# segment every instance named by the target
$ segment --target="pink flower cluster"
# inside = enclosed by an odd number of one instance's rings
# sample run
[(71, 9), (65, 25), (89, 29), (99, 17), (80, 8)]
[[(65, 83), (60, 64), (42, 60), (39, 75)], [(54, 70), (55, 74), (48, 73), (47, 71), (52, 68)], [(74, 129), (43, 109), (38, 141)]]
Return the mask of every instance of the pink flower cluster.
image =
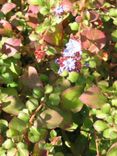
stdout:
[(37, 61), (40, 62), (43, 60), (44, 60), (45, 56), (46, 56), (46, 52), (44, 50), (43, 46), (38, 46), (40, 47), (37, 47), (34, 53)]
[(75, 71), (79, 72), (81, 68), (81, 56), (82, 52), (81, 43), (79, 40), (73, 39), (69, 39), (69, 41), (66, 45), (66, 47), (63, 52), (62, 55), (62, 57), (61, 57), (56, 60), (57, 64), (59, 64), (60, 67), (58, 73), (60, 74), (64, 71), (69, 71), (67, 72)]

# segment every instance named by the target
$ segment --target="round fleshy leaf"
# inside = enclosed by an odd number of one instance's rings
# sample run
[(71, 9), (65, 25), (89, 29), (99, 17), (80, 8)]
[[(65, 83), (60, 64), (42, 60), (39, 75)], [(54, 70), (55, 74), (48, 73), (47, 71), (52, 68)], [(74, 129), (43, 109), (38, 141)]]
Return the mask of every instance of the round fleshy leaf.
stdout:
[(96, 130), (96, 131), (100, 132), (106, 130), (104, 129), (108, 128), (108, 126), (106, 122), (99, 120), (98, 120), (93, 124), (95, 125), (93, 125)]
[(117, 9), (116, 8), (111, 8), (109, 11), (109, 13), (110, 17), (114, 16), (112, 17), (117, 17)]
[(103, 132), (103, 136), (108, 139), (113, 140), (113, 139), (117, 139), (117, 134), (116, 129), (112, 128), (108, 128), (109, 129), (105, 129)]
[(24, 111), (20, 111), (18, 115), (18, 118), (22, 120), (27, 123), (28, 123), (28, 122), (30, 118), (30, 117), (29, 113)]
[(0, 155), (2, 156), (6, 156), (6, 150), (2, 147), (0, 147)]
[(71, 30), (76, 31), (79, 29), (79, 26), (77, 22), (72, 22), (74, 23), (70, 23), (69, 25), (71, 29)]
[(107, 98), (102, 94), (100, 88), (98, 88), (98, 87), (94, 85), (94, 86), (91, 87), (81, 95), (79, 99), (85, 104), (90, 107), (93, 108), (100, 108), (107, 102)]
[(50, 131), (50, 137), (53, 138), (57, 136), (57, 133), (54, 129)]
[(42, 82), (40, 80), (37, 70), (32, 66), (28, 66), (28, 68), (24, 71), (23, 75), (22, 75), (20, 80), (22, 84), (26, 87), (30, 89), (37, 88), (43, 87), (42, 86)]
[(19, 132), (16, 130), (10, 128), (10, 129), (7, 130), (6, 135), (8, 138), (12, 138), (11, 139), (16, 137), (19, 136)]
[(112, 40), (115, 42), (117, 42), (117, 30), (114, 30), (111, 35), (112, 36)]
[(109, 149), (106, 156), (117, 156), (117, 143), (114, 143)]
[(39, 105), (39, 101), (37, 99), (33, 98), (29, 99), (26, 103), (26, 106), (30, 113), (35, 110), (38, 105)]
[(84, 104), (80, 101), (79, 97), (83, 91), (83, 87), (79, 86), (74, 86), (76, 87), (72, 87), (65, 90), (63, 92), (61, 95), (61, 107), (64, 109), (69, 110), (73, 112), (78, 112), (82, 109), (83, 105)]
[(39, 141), (40, 135), (41, 135), (37, 129), (38, 128), (32, 127), (31, 127), (28, 133), (28, 137), (31, 142), (34, 143)]
[(65, 155), (61, 152), (57, 152), (56, 154), (55, 152), (55, 156), (63, 156)]
[(2, 103), (2, 110), (7, 113), (15, 115), (18, 115), (19, 111), (24, 107), (24, 105), (18, 96), (17, 91), (15, 89), (11, 88), (3, 88), (1, 89)]
[(28, 3), (31, 5), (43, 5), (45, 0), (28, 0)]
[(26, 144), (25, 144), (21, 142), (20, 141), (17, 145), (17, 147), (18, 155), (25, 156), (29, 156), (29, 154)]
[(0, 35), (2, 35), (9, 36), (12, 32), (12, 27), (10, 23), (5, 20), (1, 19), (3, 20), (0, 20)]
[(9, 149), (13, 147), (14, 145), (13, 141), (10, 139), (9, 139), (5, 140), (5, 141), (2, 145), (5, 149)]
[(59, 94), (55, 93), (53, 93), (49, 95), (49, 97), (48, 102), (47, 100), (48, 105), (53, 106), (57, 106), (58, 105), (60, 101), (60, 97)]
[(92, 53), (97, 53), (105, 46), (106, 40), (105, 34), (101, 31), (97, 29), (89, 28), (87, 29), (85, 29), (81, 34), (82, 47), (86, 50), (90, 51)]
[(0, 132), (3, 133), (4, 133), (8, 126), (8, 122), (6, 120), (2, 119), (0, 119)]
[(16, 7), (16, 4), (12, 3), (6, 3), (2, 6), (1, 11), (5, 14), (7, 14), (8, 13)]
[(16, 154), (17, 153), (17, 149), (16, 148), (12, 148), (8, 150), (7, 151), (7, 156), (11, 156), (12, 154), (12, 156)]
[(107, 114), (110, 113), (111, 107), (112, 106), (108, 103), (107, 103), (103, 105), (102, 108), (102, 112)]
[(28, 133), (28, 137), (31, 142), (34, 143), (38, 142), (38, 141), (46, 138), (47, 134), (47, 130), (42, 128), (37, 129), (36, 127), (32, 126), (29, 131)]
[(74, 72), (70, 72), (68, 77), (66, 78), (72, 82), (72, 83), (77, 82), (79, 75), (78, 73), (73, 71)]
[(21, 39), (13, 38), (8, 38), (5, 42), (2, 48), (2, 51), (9, 57), (14, 56), (16, 53), (16, 51), (17, 53), (20, 47), (21, 41)]
[(115, 82), (114, 80), (113, 87), (116, 91), (117, 89), (117, 79)]
[(111, 101), (112, 105), (113, 106), (117, 107), (117, 98), (114, 99), (114, 97)]
[(96, 117), (100, 119), (104, 119), (108, 117), (108, 114), (105, 113), (100, 110), (97, 110), (96, 113)]
[(43, 91), (41, 87), (39, 88), (34, 88), (33, 91), (33, 96), (38, 99), (41, 99), (43, 96)]
[(63, 43), (63, 28), (62, 24), (60, 24), (56, 26), (55, 32), (49, 33), (49, 32), (45, 35), (44, 40), (48, 43), (54, 46), (61, 46)]
[(45, 94), (50, 94), (53, 90), (53, 86), (48, 84), (45, 86)]
[(34, 122), (38, 125), (36, 126), (41, 127), (39, 126), (44, 127), (51, 129), (57, 128), (58, 127), (62, 127), (60, 128), (65, 129), (67, 128), (71, 125), (72, 119), (71, 113), (70, 112), (66, 112), (59, 109), (58, 108), (54, 109), (49, 109), (49, 108), (47, 109), (41, 113), (41, 114), (37, 116), (37, 121)]
[(23, 132), (24, 131), (26, 127), (26, 123), (22, 120), (16, 117), (15, 117), (10, 121), (9, 126), (10, 128), (16, 130), (20, 132)]

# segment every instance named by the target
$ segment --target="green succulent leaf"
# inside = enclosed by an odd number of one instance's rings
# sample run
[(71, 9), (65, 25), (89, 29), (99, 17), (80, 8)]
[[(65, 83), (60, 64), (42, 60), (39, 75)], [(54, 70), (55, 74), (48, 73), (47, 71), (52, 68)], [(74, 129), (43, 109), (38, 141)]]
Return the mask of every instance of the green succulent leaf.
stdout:
[(111, 105), (117, 107), (117, 99), (115, 99), (113, 98), (111, 102), (113, 104)]
[(112, 39), (115, 43), (116, 41), (117, 43), (117, 30), (115, 30), (111, 33)]
[(80, 101), (79, 97), (83, 91), (83, 85), (82, 87), (80, 86), (74, 86), (76, 87), (72, 87), (65, 90), (63, 92), (61, 95), (61, 107), (64, 109), (69, 110), (73, 112), (78, 112), (82, 109), (83, 105), (84, 104)]
[(113, 87), (116, 91), (117, 89), (117, 79), (115, 82), (114, 80)]
[(17, 145), (18, 153), (18, 155), (27, 156), (29, 156), (29, 154), (26, 144), (25, 144), (21, 142), (20, 141)]
[(77, 82), (79, 75), (78, 73), (73, 71), (74, 72), (70, 72), (68, 77), (66, 78), (72, 82), (72, 83)]
[(38, 105), (39, 105), (39, 101), (35, 98), (31, 97), (26, 103), (26, 106), (30, 113), (35, 110)]
[(30, 117), (29, 113), (27, 109), (25, 109), (19, 112), (21, 113), (18, 114), (18, 118), (22, 120), (27, 123), (28, 123), (28, 122), (30, 118)]
[(51, 93), (49, 96), (48, 103), (47, 101), (48, 105), (52, 106), (56, 106), (59, 105), (60, 101), (60, 95), (57, 93)]
[(11, 128), (7, 130), (6, 134), (8, 138), (12, 138), (16, 137), (20, 135), (20, 132), (14, 129)]
[(109, 15), (112, 17), (113, 15), (113, 17), (117, 17), (117, 9), (115, 8), (111, 8), (109, 11)]
[(0, 147), (0, 155), (2, 156), (6, 156), (6, 150), (2, 147)]
[(2, 92), (0, 96), (1, 96), (1, 100), (3, 100), (1, 102), (3, 103), (2, 110), (6, 112), (7, 113), (15, 115), (17, 115), (19, 112), (24, 106), (24, 105), (20, 99), (18, 95), (16, 90), (12, 88), (1, 88), (1, 92)]
[(105, 129), (103, 132), (103, 136), (108, 139), (112, 140), (117, 138), (117, 133), (115, 129), (113, 128), (107, 128), (109, 129)]
[(45, 4), (45, 0), (28, 0), (28, 3), (32, 5), (38, 5), (41, 6), (39, 5), (43, 6)]
[(57, 133), (54, 129), (50, 131), (50, 135), (52, 139), (53, 138), (57, 136)]
[(7, 156), (15, 155), (17, 153), (17, 149), (16, 148), (12, 148), (8, 150), (7, 151)]
[(46, 5), (44, 8), (43, 6), (40, 10), (40, 13), (45, 16), (46, 15), (49, 13), (49, 9)]
[(97, 120), (94, 124), (95, 125), (93, 125), (96, 130), (96, 131), (101, 132), (105, 130), (107, 127), (108, 129), (108, 127), (107, 123), (101, 120)]
[(5, 140), (5, 142), (1, 145), (6, 149), (11, 149), (14, 145), (13, 141), (10, 139), (9, 139)]
[(116, 156), (117, 154), (117, 143), (114, 143), (110, 148), (108, 151), (106, 156)]
[(88, 90), (84, 92), (80, 97), (80, 99), (83, 103), (92, 108), (101, 108), (107, 101), (107, 100), (106, 96), (104, 96), (99, 87), (98, 87), (94, 85), (88, 89), (86, 89)]
[(110, 113), (111, 107), (112, 106), (108, 103), (107, 103), (103, 105), (102, 108), (102, 112), (107, 114)]
[(45, 94), (50, 94), (53, 90), (53, 86), (48, 84), (45, 86)]
[(31, 142), (34, 143), (38, 142), (40, 138), (40, 134), (41, 135), (37, 129), (38, 128), (32, 127), (31, 127), (28, 133), (28, 137)]
[(76, 31), (79, 29), (79, 24), (76, 22), (72, 22), (74, 23), (70, 23), (69, 25), (71, 29), (71, 30)]
[(43, 92), (42, 88), (34, 88), (33, 91), (33, 96), (38, 99), (41, 99), (43, 96)]
[(49, 129), (53, 129), (59, 127), (63, 128), (61, 129), (66, 129), (71, 126), (72, 121), (72, 117), (70, 112), (64, 111), (57, 108), (51, 109), (49, 108), (47, 109), (37, 116), (37, 121), (36, 119), (35, 123), (37, 126), (38, 127), (44, 127)]
[(8, 127), (8, 122), (6, 120), (2, 119), (0, 119), (0, 133), (2, 133), (3, 134), (6, 130)]
[(10, 121), (9, 126), (10, 128), (16, 130), (20, 132), (23, 132), (24, 131), (26, 127), (26, 123), (22, 120), (16, 117), (15, 117)]

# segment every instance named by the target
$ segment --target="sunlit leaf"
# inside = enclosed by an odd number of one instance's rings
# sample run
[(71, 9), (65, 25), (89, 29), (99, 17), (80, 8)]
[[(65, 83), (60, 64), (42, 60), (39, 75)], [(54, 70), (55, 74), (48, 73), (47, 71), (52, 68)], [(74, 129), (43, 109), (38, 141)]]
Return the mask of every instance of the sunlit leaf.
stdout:
[(32, 66), (28, 66), (28, 68), (26, 69), (21, 77), (21, 83), (26, 87), (27, 87), (31, 89), (36, 88), (40, 87), (38, 88), (42, 87), (42, 82), (41, 82), (38, 74), (36, 69)]
[(7, 141), (6, 139), (2, 146), (6, 149), (9, 149), (13, 147), (14, 145), (13, 141), (11, 139), (7, 139)]
[(77, 86), (69, 88), (64, 91), (63, 92), (61, 96), (61, 107), (67, 110), (69, 110), (73, 112), (77, 112), (81, 110), (83, 106), (83, 104), (80, 100), (79, 97), (82, 93), (83, 91), (83, 87), (79, 86)]
[(62, 45), (63, 37), (63, 29), (62, 24), (60, 24), (56, 26), (56, 28), (55, 32), (49, 33), (49, 32), (45, 35), (44, 40), (48, 43), (55, 46), (61, 46)]
[(17, 145), (18, 153), (18, 155), (25, 156), (29, 156), (29, 154), (28, 150), (26, 146), (27, 145), (21, 142), (20, 141)]
[(50, 109), (48, 108), (39, 115), (38, 114), (37, 120), (37, 122), (36, 120), (38, 126), (40, 127), (40, 126), (49, 128), (50, 129), (56, 128), (57, 127), (61, 127), (63, 129), (68, 128), (71, 124), (72, 121), (71, 114), (70, 112), (66, 112), (59, 109)]
[(22, 120), (16, 117), (15, 117), (10, 121), (9, 126), (10, 128), (16, 130), (20, 132), (23, 132), (25, 130), (26, 126), (25, 122)]
[(89, 28), (87, 29), (85, 29), (81, 34), (81, 39), (83, 48), (91, 52), (92, 53), (97, 53), (105, 46), (106, 40), (105, 34), (101, 31), (97, 29)]
[(115, 42), (117, 42), (117, 30), (114, 30), (111, 35), (112, 36), (112, 40)]
[(7, 88), (6, 90), (6, 88), (2, 88), (1, 90), (2, 92), (1, 97), (2, 95), (2, 110), (10, 114), (17, 115), (19, 112), (24, 106), (24, 105), (21, 100), (18, 96), (18, 95), (15, 89), (11, 88)]
[(116, 156), (117, 154), (117, 143), (114, 143), (109, 149), (106, 156)]
[(100, 132), (106, 129), (107, 127), (108, 129), (107, 123), (103, 121), (99, 120), (97, 120), (94, 124), (94, 129), (95, 127), (96, 131)]
[(21, 43), (21, 39), (13, 38), (8, 38), (5, 42), (2, 48), (3, 52), (9, 57), (14, 56), (19, 49)]
[(7, 14), (8, 13), (16, 7), (16, 4), (12, 3), (6, 3), (2, 6), (1, 11), (5, 14)]
[(43, 5), (45, 1), (46, 0), (28, 0), (28, 3), (32, 5)]
[(111, 127), (106, 129), (103, 131), (103, 136), (108, 139), (113, 140), (113, 139), (117, 139), (117, 134), (116, 130), (112, 127), (111, 129)]
[(106, 103), (107, 99), (101, 92), (99, 88), (98, 87), (94, 85), (95, 86), (93, 86), (86, 91), (81, 95), (79, 99), (85, 104), (90, 107), (93, 108), (100, 108), (101, 107)]
[(12, 28), (11, 24), (7, 21), (2, 19), (1, 21), (0, 19), (0, 35), (3, 35), (8, 36), (12, 34)]

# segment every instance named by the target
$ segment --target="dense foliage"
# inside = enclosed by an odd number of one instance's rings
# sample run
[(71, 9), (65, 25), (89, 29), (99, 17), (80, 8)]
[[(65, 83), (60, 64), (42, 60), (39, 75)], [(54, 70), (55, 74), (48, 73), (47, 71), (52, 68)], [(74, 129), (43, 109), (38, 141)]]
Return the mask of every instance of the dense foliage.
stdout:
[(117, 156), (117, 79), (116, 81), (117, 73), (117, 4), (116, 0), (29, 0), (0, 0), (0, 88), (0, 156), (88, 156)]

